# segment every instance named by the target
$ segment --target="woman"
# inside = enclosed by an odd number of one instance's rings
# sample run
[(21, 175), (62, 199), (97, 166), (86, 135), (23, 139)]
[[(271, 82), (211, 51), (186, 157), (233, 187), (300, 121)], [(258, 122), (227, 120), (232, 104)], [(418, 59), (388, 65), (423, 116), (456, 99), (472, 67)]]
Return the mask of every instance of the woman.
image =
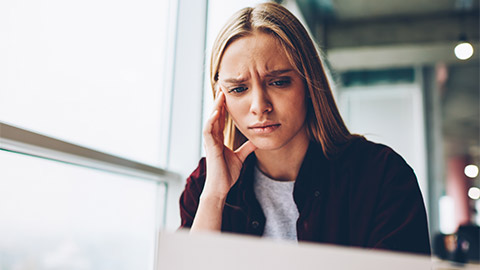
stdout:
[(288, 11), (278, 4), (264, 3), (252, 8), (242, 9), (233, 16), (218, 35), (213, 48), (210, 73), (215, 99), (213, 112), (204, 126), (204, 141), (206, 156), (189, 178), (180, 200), (182, 227), (191, 227), (191, 232), (204, 230), (240, 233), (279, 239), (307, 241), (430, 254), (426, 215), (422, 197), (413, 171), (400, 156), (388, 147), (370, 142), (360, 136), (349, 133), (338, 111), (319, 56), (312, 41), (299, 21)]

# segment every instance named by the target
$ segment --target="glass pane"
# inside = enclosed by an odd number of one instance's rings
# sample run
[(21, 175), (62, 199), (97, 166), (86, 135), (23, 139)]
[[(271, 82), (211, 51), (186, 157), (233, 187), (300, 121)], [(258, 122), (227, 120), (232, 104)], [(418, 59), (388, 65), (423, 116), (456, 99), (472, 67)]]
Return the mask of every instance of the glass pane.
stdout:
[(163, 80), (165, 57), (169, 1), (131, 0), (122, 1), (102, 0), (68, 1), (6, 0), (0, 2), (0, 121), (67, 141), (146, 163), (157, 164), (160, 158), (160, 129)]
[(0, 270), (19, 269), (153, 269), (157, 218), (163, 216), (163, 199), (165, 195), (165, 185), (154, 182), (32, 157), (0, 150)]

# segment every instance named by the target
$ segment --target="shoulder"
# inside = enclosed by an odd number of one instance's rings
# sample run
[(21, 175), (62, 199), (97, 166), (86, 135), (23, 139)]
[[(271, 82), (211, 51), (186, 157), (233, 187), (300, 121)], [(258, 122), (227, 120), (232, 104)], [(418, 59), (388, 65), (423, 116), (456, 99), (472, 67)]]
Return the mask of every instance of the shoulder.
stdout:
[(365, 157), (366, 156), (379, 156), (383, 155), (396, 154), (396, 152), (388, 146), (370, 141), (363, 137), (358, 137), (353, 139), (345, 146), (343, 150), (340, 154), (340, 156), (350, 155), (361, 156)]
[(393, 167), (398, 166), (407, 168), (411, 168), (404, 159), (395, 151), (390, 147), (386, 145), (370, 141), (362, 137), (353, 139), (335, 158), (339, 162), (361, 164), (364, 167), (374, 166), (378, 168), (385, 167)]
[(357, 138), (348, 145), (331, 161), (335, 164), (339, 174), (344, 175), (352, 183), (370, 186), (376, 186), (379, 188), (387, 188), (391, 185), (406, 185), (417, 186), (417, 181), (414, 171), (400, 155), (390, 147), (383, 144), (376, 143), (363, 138)]
[(429, 254), (428, 231), (425, 210), (422, 196), (413, 170), (401, 156), (390, 147), (382, 144), (371, 142), (364, 138), (357, 138), (344, 148), (342, 152), (336, 157), (336, 163), (338, 167), (337, 175), (342, 175), (334, 180), (343, 180), (343, 184), (349, 188), (349, 199), (352, 211), (356, 216), (355, 220), (365, 219), (370, 229), (366, 246), (374, 248), (423, 253)]

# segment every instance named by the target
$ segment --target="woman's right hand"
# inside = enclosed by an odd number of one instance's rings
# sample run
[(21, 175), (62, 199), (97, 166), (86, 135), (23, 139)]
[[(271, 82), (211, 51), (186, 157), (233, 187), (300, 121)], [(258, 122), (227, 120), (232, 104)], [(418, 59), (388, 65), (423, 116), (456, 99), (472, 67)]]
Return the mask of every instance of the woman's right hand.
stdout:
[(221, 199), (225, 199), (228, 192), (238, 179), (243, 163), (248, 155), (257, 148), (249, 141), (246, 142), (234, 152), (224, 145), (224, 134), (226, 107), (224, 91), (218, 90), (214, 105), (213, 112), (207, 121), (203, 130), (204, 140), (204, 145), (206, 153), (206, 181), (202, 196), (213, 196)]

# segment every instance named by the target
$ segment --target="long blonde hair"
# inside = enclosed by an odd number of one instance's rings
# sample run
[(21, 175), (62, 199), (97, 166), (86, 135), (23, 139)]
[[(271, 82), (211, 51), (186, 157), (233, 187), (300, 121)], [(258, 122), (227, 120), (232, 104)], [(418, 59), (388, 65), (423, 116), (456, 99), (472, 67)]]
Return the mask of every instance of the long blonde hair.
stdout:
[[(242, 9), (233, 15), (222, 29), (214, 42), (211, 58), (210, 75), (212, 89), (215, 97), (218, 78), (218, 73), (223, 54), (229, 44), (238, 39), (258, 31), (270, 34), (279, 41), (292, 65), (303, 78), (307, 92), (307, 114), (306, 121), (308, 138), (321, 144), (324, 154), (328, 157), (336, 153), (339, 147), (350, 141), (352, 137), (357, 137), (349, 132), (340, 115), (333, 96), (322, 61), (312, 40), (305, 29), (297, 18), (281, 5), (274, 3), (263, 3), (256, 6)], [(236, 149), (248, 139), (237, 129), (231, 117), (227, 113), (225, 129), (225, 144), (232, 149)]]

